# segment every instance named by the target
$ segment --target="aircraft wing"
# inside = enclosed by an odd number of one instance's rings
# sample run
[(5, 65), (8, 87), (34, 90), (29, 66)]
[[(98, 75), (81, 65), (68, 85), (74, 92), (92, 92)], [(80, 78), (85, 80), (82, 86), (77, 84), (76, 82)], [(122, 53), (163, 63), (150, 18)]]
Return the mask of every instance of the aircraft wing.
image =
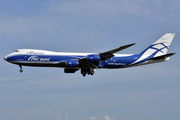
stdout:
[(101, 58), (101, 60), (105, 61), (105, 60), (109, 59), (114, 56), (113, 54), (127, 48), (132, 46), (136, 44), (137, 43), (135, 43), (131, 44), (125, 45), (115, 49), (105, 52), (99, 54)]
[(81, 66), (81, 67), (90, 68), (96, 69), (99, 64), (100, 63), (94, 63), (86, 61), (80, 59), (79, 62)]
[[(107, 61), (105, 60), (109, 59), (114, 56), (114, 53), (118, 52), (129, 47), (130, 47), (136, 43), (132, 43), (134, 44), (130, 44), (123, 46), (120, 47), (109, 51), (97, 54), (95, 55), (99, 56), (99, 59), (103, 61)], [(81, 66), (92, 68), (95, 68), (93, 69), (97, 68), (98, 64), (99, 66), (99, 62), (88, 62), (88, 57), (84, 57), (79, 59), (79, 64), (80, 62)]]
[[(122, 46), (118, 48), (105, 52), (93, 55), (91, 56), (98, 56), (98, 60), (107, 61), (105, 60), (109, 59), (114, 56), (114, 52), (115, 53), (122, 50), (127, 48), (135, 44), (134, 42), (133, 44), (129, 44), (129, 45)], [(79, 67), (83, 67), (88, 68), (96, 69), (99, 64), (99, 61), (93, 62), (95, 61), (88, 61), (88, 56), (84, 57), (83, 57), (76, 60), (74, 61), (77, 61), (79, 65)], [(58, 64), (60, 66), (66, 67), (67, 63), (67, 61), (59, 61), (52, 63), (54, 64)]]
[(58, 62), (54, 62), (51, 64), (55, 64), (63, 67), (66, 66), (66, 61), (56, 61)]

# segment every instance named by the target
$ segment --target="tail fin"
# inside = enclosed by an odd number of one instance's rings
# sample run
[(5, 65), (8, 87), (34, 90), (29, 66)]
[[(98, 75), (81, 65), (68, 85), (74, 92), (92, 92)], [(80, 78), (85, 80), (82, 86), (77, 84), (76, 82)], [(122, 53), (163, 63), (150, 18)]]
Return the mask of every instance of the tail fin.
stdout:
[(143, 56), (149, 56), (150, 58), (159, 56), (164, 55), (166, 54), (173, 39), (175, 35), (174, 33), (167, 33), (151, 45), (140, 54), (143, 54)]

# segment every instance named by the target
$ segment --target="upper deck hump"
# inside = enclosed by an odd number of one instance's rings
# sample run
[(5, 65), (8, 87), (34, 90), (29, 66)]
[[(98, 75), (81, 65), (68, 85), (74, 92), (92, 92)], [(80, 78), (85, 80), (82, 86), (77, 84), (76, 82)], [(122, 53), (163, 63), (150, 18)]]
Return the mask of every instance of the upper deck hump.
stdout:
[[(70, 52), (57, 52), (44, 50), (38, 49), (18, 49), (15, 51), (18, 51), (20, 55), (21, 54), (28, 54), (43, 55), (56, 55), (71, 56), (85, 56), (93, 54), (100, 54), (98, 53), (84, 53)], [(130, 56), (133, 54), (115, 54), (114, 53), (115, 57), (121, 57)]]

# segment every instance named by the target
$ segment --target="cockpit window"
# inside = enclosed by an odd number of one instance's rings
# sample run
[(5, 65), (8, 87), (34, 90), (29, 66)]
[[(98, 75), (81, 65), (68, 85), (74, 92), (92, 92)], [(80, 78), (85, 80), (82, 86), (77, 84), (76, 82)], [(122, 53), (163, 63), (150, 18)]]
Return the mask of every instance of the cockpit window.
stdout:
[(13, 51), (16, 52), (20, 52), (17, 50)]

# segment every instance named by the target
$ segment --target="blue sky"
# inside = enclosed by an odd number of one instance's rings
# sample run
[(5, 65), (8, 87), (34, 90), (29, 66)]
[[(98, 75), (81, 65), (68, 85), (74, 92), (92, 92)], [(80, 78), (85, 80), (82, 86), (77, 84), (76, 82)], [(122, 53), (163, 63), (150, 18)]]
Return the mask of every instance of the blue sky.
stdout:
[[(179, 72), (180, 68), (179, 62), (180, 16), (179, 0), (86, 0), (9, 0), (0, 0), (0, 58), (0, 90), (0, 119), (5, 120), (145, 120), (167, 120), (171, 119), (175, 120), (179, 120), (180, 116), (180, 86), (180, 76)], [(16, 49), (23, 48), (43, 49), (47, 50), (69, 52), (95, 52), (100, 53), (124, 45), (136, 42), (136, 45), (118, 53), (139, 53), (166, 33), (173, 33), (177, 33), (168, 52), (176, 52), (177, 54), (172, 56), (171, 60), (167, 62), (132, 68), (113, 70), (96, 70), (94, 76), (88, 76), (83, 78), (79, 71), (74, 74), (67, 74), (63, 73), (63, 69), (57, 68), (45, 68), (23, 67), (24, 72), (20, 75), (18, 66), (10, 64), (3, 60), (4, 56), (12, 52)]]

